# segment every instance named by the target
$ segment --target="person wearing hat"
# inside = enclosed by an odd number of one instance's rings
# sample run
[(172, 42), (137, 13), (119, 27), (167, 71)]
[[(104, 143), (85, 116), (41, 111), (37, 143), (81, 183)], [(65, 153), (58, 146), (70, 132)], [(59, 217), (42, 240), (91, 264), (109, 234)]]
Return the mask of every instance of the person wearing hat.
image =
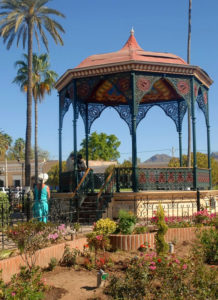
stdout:
[(37, 219), (39, 221), (41, 221), (45, 223), (47, 222), (48, 210), (48, 200), (50, 197), (50, 191), (49, 186), (45, 185), (45, 183), (48, 179), (48, 174), (44, 173), (42, 173), (38, 175), (39, 184), (36, 185), (34, 189), (34, 198), (33, 213), (33, 217)]

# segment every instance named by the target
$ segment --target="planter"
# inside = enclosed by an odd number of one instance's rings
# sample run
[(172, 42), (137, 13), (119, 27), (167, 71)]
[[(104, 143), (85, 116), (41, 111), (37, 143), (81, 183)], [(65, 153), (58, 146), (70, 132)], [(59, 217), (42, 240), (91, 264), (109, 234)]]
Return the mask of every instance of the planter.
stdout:
[[(119, 235), (112, 234), (114, 235), (110, 235), (110, 240), (112, 247), (113, 251), (114, 250), (135, 251), (139, 248), (141, 244), (143, 244), (147, 242), (150, 246), (152, 248), (156, 247), (155, 246), (155, 232), (148, 232), (150, 233), (141, 234), (123, 235), (117, 234)], [(189, 227), (187, 228), (168, 228), (168, 230), (165, 236), (165, 238), (166, 242), (170, 242), (174, 241), (179, 242), (188, 241), (192, 241), (197, 238), (195, 232), (197, 228), (195, 227)]]

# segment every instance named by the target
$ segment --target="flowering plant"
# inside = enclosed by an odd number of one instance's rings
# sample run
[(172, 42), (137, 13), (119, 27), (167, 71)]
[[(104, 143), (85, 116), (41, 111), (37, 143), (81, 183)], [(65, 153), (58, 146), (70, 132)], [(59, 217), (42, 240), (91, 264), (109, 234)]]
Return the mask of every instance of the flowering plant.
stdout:
[(107, 235), (111, 234), (115, 232), (117, 227), (116, 223), (108, 218), (104, 219), (101, 219), (97, 221), (94, 225), (94, 226), (93, 230), (97, 233), (101, 235)]
[(150, 247), (150, 246), (147, 242), (146, 243), (139, 245), (141, 246), (137, 249), (141, 252), (147, 252), (147, 251)]

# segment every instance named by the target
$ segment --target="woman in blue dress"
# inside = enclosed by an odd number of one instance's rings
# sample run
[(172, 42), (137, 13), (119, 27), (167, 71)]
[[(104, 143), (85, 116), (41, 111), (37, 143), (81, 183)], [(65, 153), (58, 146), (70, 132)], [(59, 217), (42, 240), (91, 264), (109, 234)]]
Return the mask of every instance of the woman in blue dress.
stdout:
[(45, 185), (45, 183), (48, 179), (48, 175), (45, 173), (41, 173), (38, 178), (39, 180), (39, 184), (36, 185), (34, 189), (34, 198), (33, 213), (33, 217), (37, 219), (37, 220), (45, 223), (47, 222), (48, 212), (48, 200), (50, 197), (50, 191), (49, 186)]

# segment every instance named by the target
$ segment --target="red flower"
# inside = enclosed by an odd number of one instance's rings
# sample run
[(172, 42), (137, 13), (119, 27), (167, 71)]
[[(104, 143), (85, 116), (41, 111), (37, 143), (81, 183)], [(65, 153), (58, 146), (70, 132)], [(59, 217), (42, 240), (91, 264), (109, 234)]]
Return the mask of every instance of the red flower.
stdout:
[(160, 258), (157, 260), (160, 264), (162, 260)]

